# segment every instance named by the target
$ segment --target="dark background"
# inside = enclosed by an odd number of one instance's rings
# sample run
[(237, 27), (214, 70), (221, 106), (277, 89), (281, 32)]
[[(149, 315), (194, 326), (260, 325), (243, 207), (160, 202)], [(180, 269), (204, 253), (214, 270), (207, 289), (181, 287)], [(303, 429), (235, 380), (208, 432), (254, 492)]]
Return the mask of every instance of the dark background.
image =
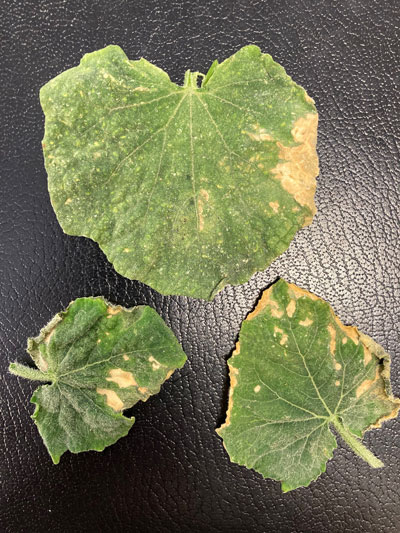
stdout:
[[(400, 225), (398, 168), (399, 98), (396, 76), (399, 71), (399, 2), (376, 0), (273, 1), (261, 0), (163, 1), (1, 0), (1, 106), (2, 110), (0, 205), (0, 358), (1, 486), (1, 530), (8, 532), (85, 532), (98, 531), (287, 532), (400, 531), (400, 421), (389, 421), (382, 430), (367, 433), (365, 443), (384, 461), (386, 468), (374, 471), (340, 444), (324, 475), (309, 487), (282, 495), (279, 484), (230, 462), (214, 429), (224, 420), (228, 388), (226, 360), (234, 345), (241, 322), (268, 283), (281, 276), (327, 299), (345, 323), (353, 324), (382, 344), (392, 356), (392, 382), (395, 393), (400, 394), (399, 305), (399, 229)], [(40, 144), (43, 133), (43, 118), (38, 99), (39, 88), (58, 73), (77, 64), (83, 54), (112, 43), (119, 44), (132, 60), (142, 56), (166, 70), (174, 81), (182, 83), (185, 69), (205, 71), (215, 58), (224, 59), (245, 44), (254, 43), (273, 56), (315, 100), (320, 114), (319, 142), (320, 174), (316, 199), (318, 212), (311, 226), (301, 231), (286, 253), (267, 270), (239, 288), (228, 287), (210, 303), (183, 298), (162, 297), (142, 284), (119, 277), (92, 240), (64, 235), (50, 206)], [(125, 306), (147, 303), (157, 309), (176, 333), (188, 356), (188, 363), (164, 385), (160, 394), (133, 409), (137, 421), (129, 435), (102, 453), (65, 454), (58, 466), (53, 466), (30, 416), (34, 408), (28, 401), (36, 384), (7, 374), (9, 361), (29, 362), (25, 350), (27, 337), (35, 334), (76, 296), (100, 295)]]

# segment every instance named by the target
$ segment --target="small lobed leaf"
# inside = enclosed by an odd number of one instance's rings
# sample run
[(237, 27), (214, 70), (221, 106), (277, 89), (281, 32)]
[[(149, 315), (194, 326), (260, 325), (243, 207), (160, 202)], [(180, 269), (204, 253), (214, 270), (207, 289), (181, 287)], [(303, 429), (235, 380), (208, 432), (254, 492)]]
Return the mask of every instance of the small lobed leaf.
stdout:
[(35, 390), (31, 400), (36, 406), (33, 418), (54, 463), (58, 463), (62, 454), (67, 450), (76, 453), (89, 450), (101, 451), (127, 434), (135, 419), (124, 417), (123, 411), (159, 392), (161, 384), (177, 369), (184, 365), (186, 357), (173, 333), (154, 310), (146, 305), (128, 309), (113, 305), (100, 298), (79, 298), (71, 303), (65, 311), (56, 315), (46, 327), (42, 329), (39, 336), (28, 340), (28, 351), (37, 366), (37, 370), (15, 363), (10, 365), (10, 372), (31, 379), (50, 382)]
[(332, 427), (354, 452), (374, 467), (384, 466), (362, 443), (361, 439), (365, 431), (380, 426), (383, 421), (397, 416), (400, 401), (390, 393), (389, 357), (379, 345), (354, 327), (344, 326), (327, 303), (314, 295), (282, 280), (279, 281), (264, 292), (257, 306), (242, 324), (236, 349), (229, 361), (231, 382), (226, 422), (217, 430), (232, 461), (253, 469), (266, 477), (281, 481), (284, 492), (309, 484), (323, 472), (337, 445)]
[(265, 268), (288, 247), (296, 232), (311, 221), (315, 211), (314, 198), (319, 163), (315, 149), (318, 117), (313, 101), (268, 54), (251, 45), (243, 48), (220, 64), (215, 60), (207, 75), (187, 71), (183, 87), (171, 82), (167, 74), (144, 59), (130, 61), (118, 46), (110, 46), (84, 56), (80, 65), (57, 76), (41, 89), (40, 100), (46, 117), (43, 147), (51, 201), (61, 226), (66, 233), (90, 237), (98, 243), (118, 272), (127, 277), (145, 282), (161, 292), (209, 299), (226, 285), (244, 283), (254, 272)]

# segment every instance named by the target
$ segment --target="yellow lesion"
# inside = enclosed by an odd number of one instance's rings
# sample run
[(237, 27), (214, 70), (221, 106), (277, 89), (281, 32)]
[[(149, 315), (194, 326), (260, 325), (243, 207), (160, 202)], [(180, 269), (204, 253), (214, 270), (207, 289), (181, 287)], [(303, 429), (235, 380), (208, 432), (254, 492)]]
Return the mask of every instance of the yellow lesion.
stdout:
[(328, 324), (327, 329), (329, 334), (330, 340), (329, 346), (332, 357), (335, 358), (336, 346), (336, 329), (332, 324)]
[(199, 231), (202, 231), (204, 228), (204, 219), (203, 214), (204, 202), (208, 202), (209, 200), (209, 192), (204, 189), (200, 189), (198, 198), (197, 203), (197, 208), (199, 220)]
[(286, 312), (289, 318), (291, 318), (293, 315), (296, 309), (296, 301), (295, 299), (291, 299), (286, 308)]
[(124, 405), (122, 401), (119, 397), (116, 392), (110, 389), (98, 388), (97, 387), (96, 391), (98, 394), (107, 396), (106, 397), (106, 402), (109, 407), (116, 411), (120, 411), (123, 409)]
[(258, 124), (253, 124), (252, 127), (253, 131), (249, 131), (243, 130), (242, 133), (247, 134), (250, 138), (251, 140), (260, 142), (261, 141), (272, 141), (273, 137), (269, 134), (265, 128), (259, 127), (261, 126), (257, 123)]
[(311, 320), (308, 316), (307, 318), (301, 321), (299, 321), (299, 325), (306, 327), (307, 327), (313, 324), (313, 320)]
[(269, 206), (272, 208), (275, 213), (278, 213), (280, 205), (277, 201), (271, 202), (273, 201), (269, 202)]

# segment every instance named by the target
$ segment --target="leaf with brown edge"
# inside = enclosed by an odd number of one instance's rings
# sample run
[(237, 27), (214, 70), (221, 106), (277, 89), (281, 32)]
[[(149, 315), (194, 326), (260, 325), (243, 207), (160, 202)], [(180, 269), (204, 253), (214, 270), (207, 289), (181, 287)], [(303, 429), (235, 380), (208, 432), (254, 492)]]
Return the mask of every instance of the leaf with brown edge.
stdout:
[(380, 426), (385, 421), (397, 416), (400, 404), (399, 399), (393, 397), (390, 386), (390, 359), (381, 346), (355, 328), (343, 325), (327, 302), (308, 292), (283, 280), (279, 281), (264, 292), (257, 306), (242, 324), (238, 343), (229, 361), (231, 381), (228, 410), (225, 423), (217, 430), (232, 461), (253, 469), (265, 477), (281, 481), (284, 492), (309, 484), (323, 472), (337, 445), (336, 439), (331, 429), (335, 430), (353, 451), (373, 467), (384, 466), (361, 442), (365, 431)]
[(173, 333), (155, 311), (146, 305), (128, 309), (113, 305), (100, 298), (79, 298), (71, 303), (65, 311), (57, 314), (41, 332), (38, 337), (28, 339), (28, 350), (38, 369), (26, 367), (18, 363), (10, 364), (10, 371), (18, 376), (49, 383), (36, 389), (31, 400), (36, 406), (33, 418), (54, 463), (58, 463), (62, 454), (67, 450), (76, 453), (89, 450), (101, 451), (127, 434), (135, 419), (124, 416), (123, 411), (159, 392), (161, 384), (186, 362), (186, 357)]

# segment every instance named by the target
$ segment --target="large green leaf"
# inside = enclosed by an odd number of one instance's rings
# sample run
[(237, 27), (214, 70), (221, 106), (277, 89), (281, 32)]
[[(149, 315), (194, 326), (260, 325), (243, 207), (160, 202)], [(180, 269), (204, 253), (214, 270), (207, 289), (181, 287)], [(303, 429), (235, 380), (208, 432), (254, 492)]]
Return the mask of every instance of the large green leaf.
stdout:
[(187, 71), (183, 88), (171, 82), (167, 74), (144, 59), (130, 62), (118, 46), (111, 46), (84, 56), (79, 66), (57, 76), (41, 89), (40, 97), (46, 119), (43, 145), (51, 200), (62, 228), (69, 234), (86, 236), (96, 240), (118, 272), (127, 277), (145, 282), (161, 292), (210, 298), (227, 284), (241, 284), (258, 270), (263, 269), (287, 248), (297, 230), (310, 223), (315, 212), (313, 197), (318, 166), (316, 151), (317, 114), (312, 99), (286, 75), (285, 70), (255, 46), (246, 46), (221, 64), (214, 62), (199, 88), (196, 81), (203, 74)]
[(157, 313), (149, 307), (144, 306), (128, 309), (111, 305), (101, 298), (80, 298), (71, 303), (65, 312), (58, 313), (41, 332), (39, 336), (28, 340), (28, 350), (38, 369), (29, 368), (17, 363), (10, 364), (10, 372), (34, 380), (46, 381), (52, 383), (37, 388), (30, 400), (37, 405), (33, 417), (46, 446), (54, 462), (58, 463), (61, 455), (67, 450), (76, 453), (89, 450), (101, 451), (127, 434), (134, 422), (134, 418), (127, 418), (120, 412), (159, 392), (161, 384), (178, 368), (182, 367), (187, 359), (176, 338)]
[(266, 477), (281, 481), (284, 492), (307, 485), (325, 471), (327, 460), (331, 458), (337, 441), (329, 428), (334, 428), (354, 452), (374, 467), (384, 466), (360, 441), (365, 430), (380, 426), (382, 421), (397, 416), (400, 402), (390, 394), (389, 357), (379, 345), (353, 327), (343, 326), (328, 304), (312, 294), (281, 280), (264, 292), (257, 307), (242, 324), (237, 348), (229, 361), (231, 379), (230, 398), (226, 422), (217, 430), (232, 461), (252, 468)]

